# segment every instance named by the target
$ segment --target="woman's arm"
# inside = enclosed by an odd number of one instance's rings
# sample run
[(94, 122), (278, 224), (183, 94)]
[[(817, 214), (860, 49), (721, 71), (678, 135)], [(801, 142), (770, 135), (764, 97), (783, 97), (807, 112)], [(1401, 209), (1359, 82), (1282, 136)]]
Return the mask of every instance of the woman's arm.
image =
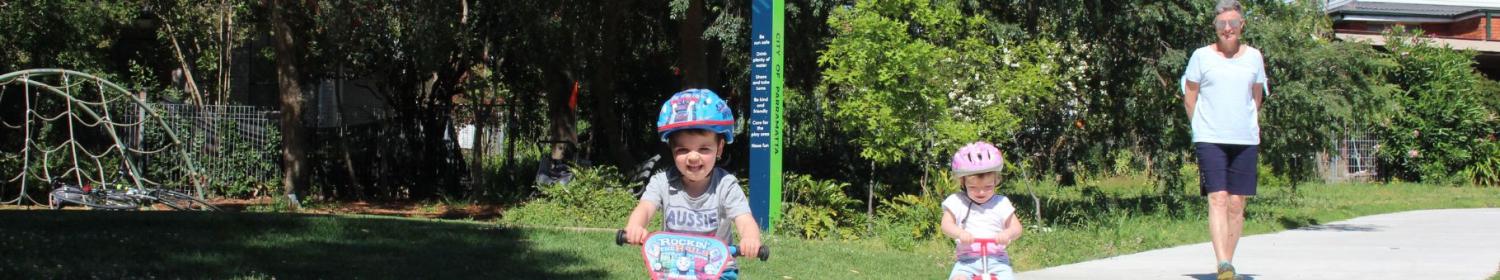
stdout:
[(1184, 99), (1184, 107), (1190, 120), (1193, 116), (1200, 89), (1199, 83), (1191, 81), (1184, 81), (1184, 90), (1185, 94)]
[(1252, 98), (1254, 102), (1256, 110), (1262, 109), (1263, 100), (1264, 86), (1262, 83), (1252, 83), (1251, 92)]

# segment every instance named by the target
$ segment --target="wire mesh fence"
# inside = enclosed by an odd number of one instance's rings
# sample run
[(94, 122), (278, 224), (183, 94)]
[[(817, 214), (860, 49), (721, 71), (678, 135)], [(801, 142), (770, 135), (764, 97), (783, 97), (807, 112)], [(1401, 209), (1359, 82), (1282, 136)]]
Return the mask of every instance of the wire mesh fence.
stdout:
[(1340, 153), (1347, 159), (1347, 165), (1346, 172), (1356, 177), (1370, 177), (1376, 175), (1376, 157), (1374, 147), (1378, 141), (1366, 139), (1346, 139), (1341, 146)]
[(1376, 153), (1377, 140), (1355, 137), (1345, 137), (1336, 141), (1336, 152), (1328, 157), (1328, 181), (1370, 180), (1378, 176), (1378, 161)]
[[(169, 127), (177, 132), (180, 143), (199, 166), (209, 192), (220, 195), (247, 196), (262, 193), (278, 186), (280, 182), (280, 160), (279, 155), (281, 140), (279, 121), (279, 112), (266, 107), (230, 105), (197, 105), (152, 103), (148, 105), (160, 114)], [(147, 156), (133, 159), (142, 167), (142, 172), (154, 178), (177, 178), (190, 179), (183, 169), (172, 167), (180, 163), (178, 158)], [(147, 128), (116, 132), (126, 141), (148, 142), (162, 140), (162, 131)], [(142, 111), (127, 115), (138, 118), (143, 116)]]

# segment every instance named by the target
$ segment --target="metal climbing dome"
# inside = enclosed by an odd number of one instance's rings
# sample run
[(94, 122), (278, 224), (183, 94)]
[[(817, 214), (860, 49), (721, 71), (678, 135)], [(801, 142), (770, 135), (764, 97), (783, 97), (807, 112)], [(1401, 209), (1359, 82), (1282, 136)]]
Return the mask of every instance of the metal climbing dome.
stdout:
[(135, 93), (110, 81), (87, 73), (62, 69), (31, 69), (0, 75), (0, 154), (0, 202), (7, 204), (45, 204), (45, 192), (50, 189), (49, 182), (59, 180), (79, 185), (144, 186), (153, 186), (186, 191), (202, 198), (210, 182), (193, 155), (195, 144), (183, 142), (181, 129), (194, 120), (164, 116), (158, 106), (146, 102)]

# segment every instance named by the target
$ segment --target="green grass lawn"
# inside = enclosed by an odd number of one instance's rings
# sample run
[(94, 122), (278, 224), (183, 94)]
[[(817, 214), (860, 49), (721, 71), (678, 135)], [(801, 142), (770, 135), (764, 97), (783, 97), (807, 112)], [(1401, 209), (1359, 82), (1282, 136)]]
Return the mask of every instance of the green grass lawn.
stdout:
[[(6, 258), (0, 258), (0, 279), (98, 278), (103, 279), (133, 278), (250, 279), (279, 278), (472, 279), (639, 279), (645, 274), (637, 247), (613, 245), (614, 232), (582, 232), (501, 227), (491, 223), (370, 217), (282, 214), (220, 214), (159, 212), (39, 211), (0, 211), (0, 248), (5, 248)], [(745, 276), (758, 278), (833, 279), (855, 274), (862, 278), (942, 278), (946, 273), (946, 255), (924, 256), (887, 249), (882, 245), (866, 242), (845, 243), (772, 238), (766, 242), (774, 252), (769, 262), (748, 261), (742, 265)]]
[[(159, 212), (42, 211), (0, 211), (0, 246), (7, 256), (0, 259), (0, 279), (69, 278), (314, 278), (441, 279), (464, 278), (517, 279), (638, 279), (645, 275), (637, 247), (613, 245), (613, 232), (582, 232), (501, 226), (494, 223), (377, 217), (257, 213), (226, 214)], [(1160, 198), (1139, 188), (1110, 183), (1094, 187), (1053, 188), (1041, 194), (1050, 197), (1042, 206), (1051, 219), (1074, 226), (1056, 226), (1049, 233), (1033, 228), (1010, 249), (1021, 271), (1208, 240), (1200, 197)], [(1296, 196), (1286, 189), (1266, 188), (1250, 203), (1247, 233), (1265, 233), (1303, 225), (1326, 223), (1364, 215), (1430, 208), (1500, 207), (1500, 189), (1443, 187), (1410, 184), (1356, 185), (1305, 185)], [(742, 264), (747, 279), (937, 279), (946, 276), (951, 264), (951, 242), (933, 239), (910, 250), (894, 250), (876, 240), (842, 241), (813, 241), (771, 236), (766, 242), (774, 253), (769, 262), (747, 261)], [(1012, 194), (1024, 211), (1032, 211), (1025, 198)]]

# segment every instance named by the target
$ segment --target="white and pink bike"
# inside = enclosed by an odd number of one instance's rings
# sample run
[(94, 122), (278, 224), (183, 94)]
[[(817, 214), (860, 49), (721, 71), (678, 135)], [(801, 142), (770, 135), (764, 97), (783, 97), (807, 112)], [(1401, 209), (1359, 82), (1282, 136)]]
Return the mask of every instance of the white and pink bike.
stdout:
[(1005, 255), (1005, 246), (996, 243), (996, 239), (990, 238), (975, 239), (970, 245), (974, 247), (975, 251), (980, 252), (980, 261), (982, 269), (980, 274), (972, 275), (970, 279), (975, 280), (991, 280), (1000, 279), (996, 274), (992, 273), (989, 266), (988, 267), (990, 255)]

